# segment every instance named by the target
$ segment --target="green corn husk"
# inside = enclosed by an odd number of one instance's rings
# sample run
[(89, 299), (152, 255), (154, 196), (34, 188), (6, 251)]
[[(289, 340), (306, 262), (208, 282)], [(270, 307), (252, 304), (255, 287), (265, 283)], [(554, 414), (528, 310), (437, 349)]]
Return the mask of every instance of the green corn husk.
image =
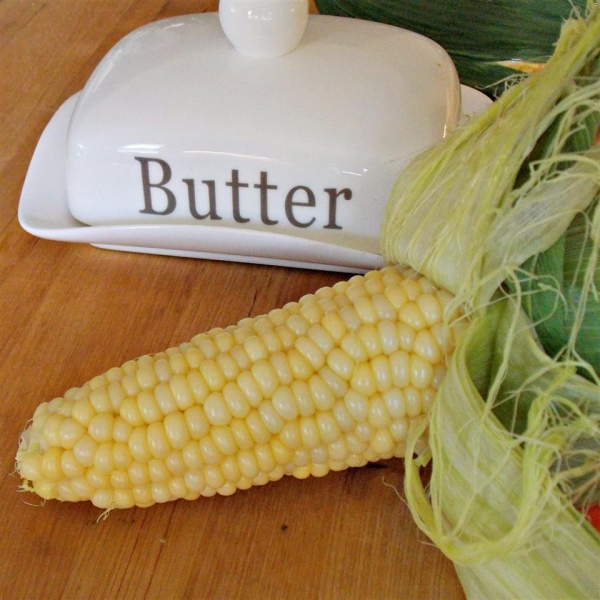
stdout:
[[(597, 567), (600, 550), (600, 536), (577, 510), (600, 501), (600, 377), (591, 360), (600, 344), (592, 329), (598, 326), (597, 264), (600, 251), (600, 144), (593, 144), (595, 120), (600, 113), (600, 82), (596, 72), (600, 54), (600, 10), (590, 2), (588, 16), (570, 19), (563, 28), (554, 54), (543, 69), (510, 87), (486, 112), (411, 163), (399, 176), (389, 201), (382, 231), (382, 254), (387, 261), (409, 265), (453, 292), (471, 321), (450, 360), (447, 373), (428, 418), (415, 433), (407, 450), (405, 492), (415, 522), (454, 563), (468, 599), (600, 598), (600, 578)], [(541, 350), (535, 327), (545, 324), (556, 350)], [(418, 476), (419, 468), (432, 460), (430, 488), (425, 489)], [(414, 459), (417, 438), (428, 432), (429, 450)], [(523, 308), (542, 307), (544, 315), (529, 311), (535, 325)], [(582, 342), (588, 325), (592, 332), (589, 344)], [(566, 333), (566, 340), (554, 335), (557, 328)]]
[(342, 16), (346, 16), (386, 23), (411, 30), (433, 39), (448, 51), (456, 66), (462, 83), (487, 92), (491, 95), (500, 95), (505, 87), (502, 81), (515, 72), (511, 67), (526, 70), (530, 63), (543, 63), (550, 57), (562, 23), (576, 9), (584, 10), (586, 0), (467, 0), (315, 0), (320, 13)]

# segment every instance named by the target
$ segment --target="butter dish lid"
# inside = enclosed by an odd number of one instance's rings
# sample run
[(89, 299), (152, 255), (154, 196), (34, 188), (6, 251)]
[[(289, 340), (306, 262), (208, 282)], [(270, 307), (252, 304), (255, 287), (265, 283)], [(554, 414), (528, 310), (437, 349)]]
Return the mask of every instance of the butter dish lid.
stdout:
[(461, 99), (475, 113), (490, 102), (481, 94), (460, 85), (452, 61), (440, 46), (420, 35), (388, 25), (340, 17), (309, 15), (306, 0), (221, 0), (220, 12), (191, 15), (154, 22), (129, 34), (104, 57), (81, 92), (65, 102), (48, 125), (35, 151), (18, 208), (21, 225), (32, 234), (56, 240), (88, 242), (103, 247), (144, 252), (360, 272), (380, 265), (379, 232), (387, 199), (397, 173), (417, 154), (442, 139), (461, 117)]

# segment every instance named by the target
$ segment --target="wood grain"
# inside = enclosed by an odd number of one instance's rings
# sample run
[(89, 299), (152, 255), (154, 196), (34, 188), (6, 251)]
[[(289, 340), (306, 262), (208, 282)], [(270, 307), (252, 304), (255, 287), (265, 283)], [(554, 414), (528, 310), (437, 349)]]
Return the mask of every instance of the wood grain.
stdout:
[(105, 521), (91, 504), (70, 505), (52, 501), (41, 506), (34, 496), (19, 493), (13, 463), (20, 433), (39, 404), (125, 360), (172, 346), (210, 327), (227, 325), (249, 315), (256, 315), (345, 277), (341, 274), (112, 252), (85, 245), (53, 242), (35, 238), (21, 230), (16, 217), (20, 191), (35, 144), (51, 115), (67, 97), (81, 88), (103, 55), (125, 34), (150, 21), (176, 15), (217, 9), (214, 1), (170, 0), (0, 0), (0, 391), (0, 562), (0, 600), (151, 599), (320, 599), (463, 598), (452, 565), (419, 534), (400, 495), (403, 474), (401, 460), (301, 481), (290, 478), (229, 497), (177, 502), (141, 510), (113, 511)]

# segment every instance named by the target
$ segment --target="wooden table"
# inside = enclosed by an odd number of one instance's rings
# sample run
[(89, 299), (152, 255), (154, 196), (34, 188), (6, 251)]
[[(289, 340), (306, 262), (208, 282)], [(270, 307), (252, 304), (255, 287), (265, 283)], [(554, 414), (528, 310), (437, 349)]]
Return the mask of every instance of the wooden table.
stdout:
[(347, 276), (331, 273), (106, 251), (85, 245), (35, 239), (20, 228), (16, 217), (20, 191), (35, 144), (52, 114), (66, 98), (81, 88), (103, 55), (124, 35), (149, 21), (187, 13), (215, 10), (218, 2), (194, 0), (0, 0), (0, 387), (2, 394), (0, 405), (0, 600), (104, 599), (322, 599), (463, 598), (452, 564), (418, 532), (402, 499), (403, 468), (401, 460), (301, 481), (290, 478), (234, 495), (113, 512), (103, 521), (100, 510), (89, 504), (70, 505), (51, 500), (42, 507), (33, 495), (18, 492), (20, 482), (13, 469), (20, 432), (39, 404), (125, 360), (181, 343), (201, 331), (262, 313)]

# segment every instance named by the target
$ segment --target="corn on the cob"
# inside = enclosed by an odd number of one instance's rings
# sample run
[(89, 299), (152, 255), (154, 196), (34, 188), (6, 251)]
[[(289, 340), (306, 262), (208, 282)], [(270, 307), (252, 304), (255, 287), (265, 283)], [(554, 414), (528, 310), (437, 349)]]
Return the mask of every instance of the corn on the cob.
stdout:
[(175, 499), (228, 494), (289, 475), (297, 477), (317, 476), (385, 458), (404, 456), (409, 428), (428, 408), (445, 373), (446, 360), (453, 347), (453, 332), (443, 326), (443, 313), (453, 296), (410, 270), (388, 267), (320, 290), (261, 317), (244, 319), (234, 326), (213, 329), (176, 348), (128, 362), (51, 401), (40, 405), (21, 439), (16, 466), (26, 488), (45, 498), (72, 501), (89, 500), (100, 509), (146, 506)]

